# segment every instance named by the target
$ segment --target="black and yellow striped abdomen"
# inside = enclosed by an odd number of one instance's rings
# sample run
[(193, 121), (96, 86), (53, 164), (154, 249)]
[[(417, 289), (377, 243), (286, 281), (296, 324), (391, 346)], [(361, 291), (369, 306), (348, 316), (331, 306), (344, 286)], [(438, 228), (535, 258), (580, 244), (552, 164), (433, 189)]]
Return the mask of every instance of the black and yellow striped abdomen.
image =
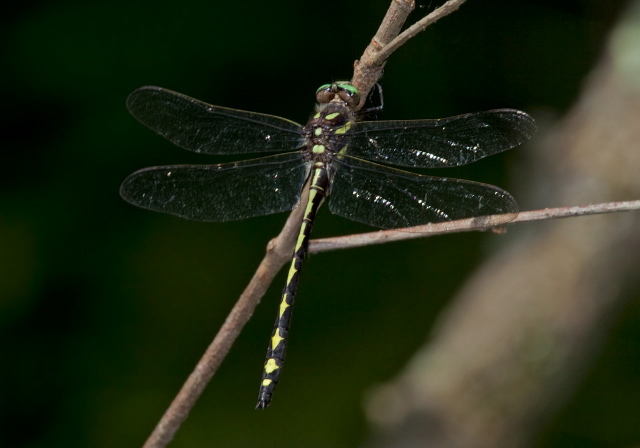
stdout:
[(314, 167), (308, 200), (293, 255), (273, 331), (268, 347), (258, 401), (256, 408), (263, 409), (269, 405), (272, 394), (278, 382), (280, 374), (285, 358), (288, 333), (290, 325), (292, 309), (297, 290), (299, 277), (307, 250), (310, 236), (316, 214), (325, 196), (329, 181), (326, 166), (319, 161)]
[(316, 214), (325, 197), (329, 192), (331, 165), (331, 159), (348, 143), (348, 134), (352, 127), (352, 115), (347, 107), (341, 102), (323, 104), (304, 129), (306, 140), (306, 157), (313, 162), (309, 195), (287, 277), (274, 327), (267, 351), (257, 405), (256, 409), (265, 409), (270, 403), (272, 394), (277, 385), (285, 358), (287, 341), (291, 318), (291, 313), (297, 290), (299, 277), (302, 267)]

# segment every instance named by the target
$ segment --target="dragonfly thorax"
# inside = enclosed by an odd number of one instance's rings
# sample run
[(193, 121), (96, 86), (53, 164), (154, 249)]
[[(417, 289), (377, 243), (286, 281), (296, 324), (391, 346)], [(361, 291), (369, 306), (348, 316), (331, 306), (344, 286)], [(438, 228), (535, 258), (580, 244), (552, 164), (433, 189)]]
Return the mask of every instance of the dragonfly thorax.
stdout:
[(347, 145), (354, 122), (354, 112), (341, 101), (333, 101), (327, 104), (319, 104), (317, 108), (316, 113), (304, 128), (305, 146), (309, 159), (324, 161), (328, 161), (332, 155), (339, 152)]

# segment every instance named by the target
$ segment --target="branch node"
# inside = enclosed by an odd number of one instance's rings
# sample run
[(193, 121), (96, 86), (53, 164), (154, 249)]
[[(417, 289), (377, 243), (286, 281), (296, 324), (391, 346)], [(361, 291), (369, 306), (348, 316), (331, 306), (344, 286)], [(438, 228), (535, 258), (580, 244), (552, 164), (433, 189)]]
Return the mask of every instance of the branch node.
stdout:
[(501, 226), (497, 227), (492, 227), (486, 230), (488, 231), (495, 234), (500, 235), (506, 234), (508, 230), (506, 226)]
[(277, 237), (273, 237), (267, 244), (266, 251), (267, 254), (272, 253), (276, 250), (277, 246)]

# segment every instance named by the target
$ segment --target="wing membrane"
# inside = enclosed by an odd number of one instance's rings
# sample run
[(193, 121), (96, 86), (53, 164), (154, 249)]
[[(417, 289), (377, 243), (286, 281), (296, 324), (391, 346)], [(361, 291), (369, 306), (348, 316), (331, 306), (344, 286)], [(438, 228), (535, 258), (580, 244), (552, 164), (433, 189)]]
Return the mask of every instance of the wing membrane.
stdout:
[(468, 164), (487, 156), (501, 152), (519, 145), (530, 138), (535, 133), (536, 127), (533, 118), (523, 112), (509, 109), (500, 109), (440, 119), (427, 120), (363, 122), (358, 123), (353, 132), (347, 154), (356, 157), (400, 166), (429, 168), (458, 166)]
[(142, 123), (160, 135), (182, 148), (199, 153), (212, 154), (242, 154), (293, 150), (302, 146), (301, 126), (295, 122), (275, 116), (213, 106), (182, 94), (158, 87), (147, 86), (138, 89), (131, 93), (127, 99), (127, 106), (131, 114)]
[(140, 170), (127, 177), (121, 186), (120, 195), (131, 204), (147, 209), (175, 215), (191, 220), (217, 222), (237, 220), (291, 210), (298, 203), (301, 189), (307, 176), (307, 164), (303, 161), (301, 152), (294, 152), (239, 162), (215, 165), (182, 165), (153, 167)]
[(401, 228), (478, 216), (517, 212), (518, 208), (514, 198), (506, 191), (491, 185), (456, 179), (420, 175), (379, 165), (349, 157), (343, 157), (336, 161), (337, 165), (330, 192), (328, 204), (331, 212), (358, 222), (385, 229)]

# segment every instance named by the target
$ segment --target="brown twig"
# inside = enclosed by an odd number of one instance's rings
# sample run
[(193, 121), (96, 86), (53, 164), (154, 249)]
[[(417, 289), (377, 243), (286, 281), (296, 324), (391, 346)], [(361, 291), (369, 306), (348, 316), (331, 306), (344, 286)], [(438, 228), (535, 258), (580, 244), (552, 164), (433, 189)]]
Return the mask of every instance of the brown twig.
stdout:
[(395, 0), (391, 5), (380, 27), (369, 45), (365, 50), (360, 60), (356, 61), (354, 65), (354, 75), (351, 81), (361, 92), (361, 108), (365, 101), (369, 92), (382, 76), (385, 63), (391, 54), (412, 38), (440, 19), (456, 11), (466, 0), (450, 0), (411, 26), (401, 33), (399, 33), (408, 16), (415, 8), (415, 0)]
[(351, 82), (354, 86), (358, 88), (361, 94), (361, 101), (359, 107), (363, 106), (370, 91), (381, 78), (386, 60), (377, 58), (378, 53), (390, 42), (398, 36), (408, 16), (415, 9), (415, 4), (414, 0), (397, 0), (392, 2), (379, 28), (370, 43), (364, 51), (360, 59), (355, 62), (354, 67), (354, 73)]
[(372, 62), (380, 64), (387, 60), (390, 55), (412, 38), (440, 19), (456, 11), (466, 0), (449, 0), (443, 5), (432, 12), (408, 28), (396, 37), (379, 51)]
[(483, 216), (447, 222), (426, 224), (426, 225), (403, 229), (386, 230), (347, 236), (319, 239), (310, 241), (309, 252), (314, 253), (357, 247), (432, 236), (471, 231), (484, 231), (498, 228), (505, 225), (544, 220), (627, 211), (640, 210), (640, 200), (635, 201), (627, 201), (544, 209), (540, 210), (521, 212), (516, 216), (512, 214)]

